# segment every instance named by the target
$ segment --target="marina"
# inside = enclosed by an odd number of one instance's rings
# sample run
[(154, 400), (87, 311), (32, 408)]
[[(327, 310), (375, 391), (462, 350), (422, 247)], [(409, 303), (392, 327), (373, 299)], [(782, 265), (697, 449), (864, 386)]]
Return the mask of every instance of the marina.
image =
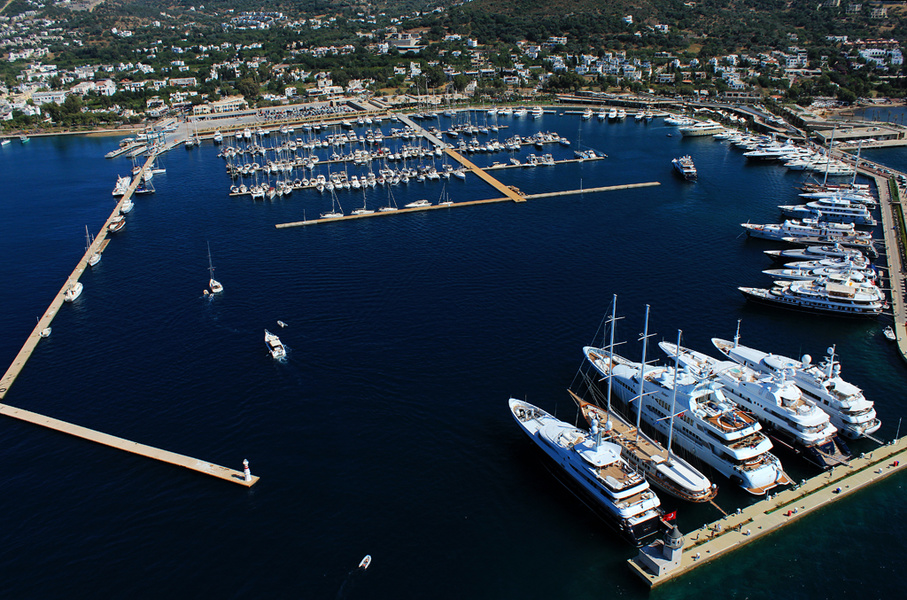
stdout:
[[(644, 598), (647, 588), (624, 565), (636, 552), (552, 481), (502, 401), (518, 395), (567, 423), (577, 423), (576, 405), (564, 394), (584, 341), (614, 290), (637, 312), (644, 302), (653, 302), (654, 328), (664, 333), (683, 323), (688, 347), (704, 349), (715, 332), (730, 332), (742, 317), (747, 345), (793, 356), (837, 344), (846, 376), (874, 399), (882, 424), (876, 439), (892, 439), (902, 412), (903, 365), (876, 322), (838, 322), (747, 305), (734, 287), (764, 281), (765, 250), (783, 245), (737, 238), (743, 221), (770, 222), (801, 178), (777, 165), (745, 162), (739, 151), (711, 138), (673, 136), (660, 121), (599, 123), (593, 115), (581, 137), (609, 154), (608, 160), (565, 162), (552, 169), (489, 165), (476, 153), (467, 159), (526, 196), (518, 206), (477, 176), (447, 184), (452, 203), (477, 202), (482, 210), (436, 212), (441, 186), (418, 184), (339, 195), (344, 208), (378, 208), (391, 188), (405, 219), (345, 221), (343, 226), (273, 230), (323, 212), (331, 199), (311, 192), (263, 203), (224, 195), (224, 165), (209, 141), (171, 157), (154, 196), (141, 197), (100, 264), (82, 274), (83, 294), (54, 318), (52, 336), (42, 340), (3, 402), (180, 451), (183, 456), (248, 456), (267, 484), (235, 490), (209, 478), (174, 477), (170, 468), (11, 423), (5, 455), (13, 487), (3, 506), (14, 521), (28, 514), (18, 497), (35, 498), (49, 527), (35, 535), (85, 549), (128, 570), (144, 565), (174, 573), (161, 587), (230, 596), (236, 586), (202, 574), (221, 564), (249, 561), (249, 582), (259, 593), (335, 595), (344, 575), (367, 552), (376, 558), (358, 591), (390, 595), (400, 578), (416, 572), (416, 586), (444, 582), (443, 596), (525, 594), (600, 596), (604, 585), (629, 598)], [(847, 540), (835, 556), (809, 556), (815, 570), (836, 569), (844, 582), (811, 581), (806, 597), (855, 592), (871, 572), (882, 593), (896, 593), (899, 583), (885, 573), (883, 556), (898, 546), (901, 530), (889, 517), (897, 511), (899, 479), (895, 476), (854, 494), (834, 493), (854, 480), (839, 480), (828, 490), (830, 517), (784, 517), (797, 526), (773, 528), (771, 543), (722, 554), (722, 568), (697, 568), (718, 546), (689, 546), (703, 540), (701, 526), (734, 528), (736, 512), (769, 505), (716, 476), (720, 489), (713, 503), (683, 503), (659, 492), (666, 514), (676, 510), (685, 566), (676, 594), (686, 598), (746, 578), (747, 590), (783, 595), (798, 567), (804, 538)], [(31, 329), (50, 295), (36, 281), (50, 278), (59, 289), (73, 268), (52, 270), (35, 252), (21, 254), (29, 273), (3, 268), (27, 282), (19, 299), (4, 291), (12, 312)], [(151, 597), (125, 576), (109, 580), (67, 567), (38, 581), (13, 576), (10, 592), (24, 598), (72, 584)], [(800, 484), (769, 490), (775, 503), (827, 476), (779, 448), (786, 472)], [(580, 118), (545, 113), (534, 126), (574, 138)], [(104, 218), (110, 213), (110, 188), (126, 157), (109, 162), (92, 197), (104, 196)], [(690, 154), (699, 169), (699, 184), (687, 184), (670, 171), (671, 158)], [(70, 247), (83, 254), (86, 221), (94, 232), (101, 219), (74, 213)], [(18, 570), (52, 546), (31, 540), (10, 559)], [(279, 333), (287, 359), (274, 361), (262, 343), (262, 328)], [(531, 582), (497, 576), (497, 566), (545, 570)], [(888, 448), (862, 438), (854, 443), (853, 465)], [(392, 491), (405, 487), (434, 511), (418, 515)], [(187, 544), (193, 558), (167, 556), (186, 528), (198, 528)], [(214, 265), (225, 289), (212, 297), (202, 296)], [(36, 137), (25, 148), (54, 157), (53, 147)], [(894, 457), (867, 470), (897, 473)], [(524, 118), (511, 133), (530, 136), (532, 120)], [(484, 566), (514, 547), (523, 548), (491, 569)], [(18, 344), (22, 338), (8, 315), (4, 325)], [(429, 558), (453, 549), (443, 568)], [(50, 232), (61, 215), (40, 215)], [(365, 455), (381, 469), (358, 469)], [(428, 198), (433, 208), (402, 208)], [(626, 333), (643, 330), (636, 313)], [(860, 537), (867, 529), (882, 532), (869, 542)], [(437, 541), (424, 542), (428, 527), (439, 534)], [(258, 531), (276, 532), (264, 545)], [(639, 357), (633, 341), (624, 355)], [(715, 191), (743, 189), (730, 198)], [(317, 551), (298, 540), (317, 540)], [(470, 575), (451, 579), (451, 568)], [(7, 227), (30, 230), (14, 219)]]

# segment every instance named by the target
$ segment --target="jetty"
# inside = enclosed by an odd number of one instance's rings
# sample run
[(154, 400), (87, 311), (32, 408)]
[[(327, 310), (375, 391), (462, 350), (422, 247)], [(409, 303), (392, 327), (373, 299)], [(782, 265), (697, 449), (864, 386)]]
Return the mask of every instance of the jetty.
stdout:
[(686, 535), (679, 553), (675, 553), (674, 566), (669, 566), (656, 575), (651, 564), (667, 561), (660, 556), (661, 544), (643, 548), (640, 554), (628, 561), (629, 568), (651, 588), (684, 575), (695, 569), (748, 544), (764, 537), (832, 503), (840, 500), (907, 467), (907, 445), (901, 437), (867, 454), (851, 459), (848, 465), (836, 467), (788, 489), (768, 496), (763, 500), (741, 509)]
[[(510, 196), (485, 199), (436, 204), (410, 208), (402, 208), (388, 212), (377, 211), (372, 213), (357, 215), (350, 214), (341, 217), (321, 218), (275, 224), (275, 228), (280, 229), (321, 224), (376, 217), (384, 217), (415, 212), (464, 207), (515, 201)], [(523, 194), (517, 190), (512, 190), (514, 194), (519, 194), (522, 202), (528, 200), (592, 193), (596, 193), (659, 186), (660, 182), (642, 182), (644, 183), (622, 184), (618, 185), (532, 194)]]
[(895, 332), (899, 352), (904, 360), (907, 360), (907, 305), (905, 305), (905, 275), (902, 248), (902, 241), (907, 233), (899, 189), (893, 179), (875, 171), (860, 169), (862, 173), (873, 178), (877, 186), (883, 227), (884, 247), (888, 265), (888, 274), (892, 314), (894, 321), (892, 327)]
[(92, 254), (103, 252), (108, 243), (108, 227), (125, 203), (130, 200), (144, 176), (145, 170), (150, 168), (157, 155), (152, 153), (117, 204), (115, 208), (68, 278), (65, 284), (55, 296), (0, 381), (0, 414), (121, 450), (189, 469), (248, 487), (254, 485), (260, 478), (251, 475), (246, 462), (242, 472), (205, 461), (139, 443), (5, 404), (5, 396), (42, 339), (41, 332), (50, 325), (64, 303), (64, 295), (73, 283), (77, 282), (85, 270)]

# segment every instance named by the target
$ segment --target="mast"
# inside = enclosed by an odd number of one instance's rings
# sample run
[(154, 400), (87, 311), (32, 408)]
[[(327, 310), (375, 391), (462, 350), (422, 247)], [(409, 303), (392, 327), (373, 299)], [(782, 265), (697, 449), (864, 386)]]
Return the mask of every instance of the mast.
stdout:
[(640, 377), (637, 413), (636, 428), (636, 438), (638, 441), (641, 419), (641, 411), (644, 394), (644, 381), (646, 362), (646, 358), (647, 340), (649, 336), (648, 331), (648, 324), (650, 305), (646, 304), (646, 312), (644, 332), (641, 339), (643, 343), (642, 358), (639, 377)]
[(830, 162), (832, 155), (832, 150), (833, 146), (836, 127), (833, 127), (832, 137), (826, 155), (826, 167), (824, 176), (823, 181), (823, 189), (825, 186), (827, 181), (828, 171), (830, 166)]
[(209, 262), (209, 271), (210, 279), (214, 280), (213, 279), (213, 275), (214, 269), (212, 262), (210, 250), (210, 243), (206, 242), (207, 246)]
[(675, 350), (675, 361), (672, 386), (673, 390), (670, 414), (669, 432), (667, 444), (668, 461), (670, 464), (671, 451), (673, 432), (673, 423), (675, 415), (677, 388), (677, 381), (679, 366), (679, 351), (682, 331), (678, 330), (677, 342)]
[[(742, 319), (738, 319), (736, 333), (735, 331), (734, 342), (734, 348), (738, 348), (740, 333), (739, 335), (740, 327), (740, 326)], [(678, 340), (678, 344), (679, 346), (679, 342)]]
[(614, 293), (612, 301), (612, 311), (610, 323), (609, 358), (609, 373), (607, 385), (607, 412), (608, 418), (610, 421), (612, 385), (614, 363), (613, 359), (614, 333), (614, 326), (616, 318), (616, 309), (617, 295)]
[(854, 164), (854, 173), (851, 184), (851, 188), (853, 189), (855, 185), (855, 181), (857, 176), (861, 150), (862, 144), (863, 139), (860, 139), (858, 145), (858, 151), (856, 156), (856, 160)]

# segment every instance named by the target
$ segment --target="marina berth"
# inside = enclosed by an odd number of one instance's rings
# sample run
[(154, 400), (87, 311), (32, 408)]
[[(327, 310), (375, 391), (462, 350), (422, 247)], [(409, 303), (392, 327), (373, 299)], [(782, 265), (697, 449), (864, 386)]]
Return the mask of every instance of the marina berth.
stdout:
[(850, 439), (870, 436), (880, 428), (880, 421), (877, 417), (873, 402), (866, 399), (861, 388), (840, 378), (841, 366), (835, 357), (834, 346), (830, 347), (824, 361), (814, 365), (810, 356), (805, 354), (800, 360), (765, 352), (739, 344), (739, 326), (733, 342), (717, 338), (712, 339), (713, 345), (727, 358), (761, 373), (772, 375), (786, 371), (793, 374), (792, 380), (806, 398), (820, 406), (829, 416), (831, 421), (841, 434)]
[(724, 393), (730, 401), (755, 415), (768, 433), (786, 445), (792, 446), (808, 460), (821, 468), (829, 468), (846, 462), (849, 452), (845, 446), (836, 440), (837, 429), (831, 423), (829, 415), (813, 402), (803, 397), (801, 391), (791, 380), (785, 370), (768, 375), (760, 373), (742, 364), (729, 360), (723, 361), (699, 352), (667, 342), (660, 342), (659, 346), (663, 352), (702, 381), (715, 381), (722, 385)]
[(672, 160), (672, 164), (676, 172), (687, 181), (689, 181), (697, 179), (698, 174), (694, 163), (690, 155), (686, 155), (681, 157), (675, 158)]
[(641, 546), (651, 539), (664, 533), (665, 525), (659, 499), (644, 477), (626, 463), (621, 457), (621, 448), (616, 444), (602, 440), (600, 431), (596, 429), (587, 432), (559, 420), (545, 411), (527, 402), (512, 398), (509, 402), (510, 411), (519, 426), (557, 467), (554, 474), (582, 501), (625, 539), (636, 546)]
[(787, 281), (775, 281), (771, 289), (744, 287), (738, 288), (748, 300), (794, 310), (850, 317), (877, 317), (887, 305), (883, 294), (877, 286), (867, 283), (858, 283), (845, 277), (835, 276), (828, 276), (813, 280)]
[[(666, 437), (673, 422), (673, 442), (689, 455), (708, 465), (750, 493), (756, 495), (763, 495), (776, 486), (792, 483), (783, 471), (779, 460), (771, 453), (772, 443), (761, 431), (761, 426), (756, 419), (742, 411), (725, 397), (719, 386), (706, 382), (699, 382), (688, 373), (663, 366), (651, 367), (613, 354), (613, 359), (597, 360), (592, 364), (605, 377), (613, 377), (615, 395), (625, 406), (640, 406), (641, 420), (659, 434)], [(601, 349), (583, 348), (587, 356), (605, 356)], [(668, 419), (673, 401), (675, 408), (675, 419)], [(642, 382), (642, 394), (636, 392)]]

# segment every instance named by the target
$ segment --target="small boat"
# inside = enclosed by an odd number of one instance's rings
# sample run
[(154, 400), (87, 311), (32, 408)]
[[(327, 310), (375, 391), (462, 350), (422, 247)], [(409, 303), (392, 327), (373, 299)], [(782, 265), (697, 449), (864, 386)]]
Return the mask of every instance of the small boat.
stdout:
[(368, 568), (372, 560), (370, 555), (366, 555), (360, 562), (358, 566), (359, 568), (364, 570)]
[(279, 337), (264, 329), (264, 339), (270, 353), (273, 358), (277, 359), (286, 358), (286, 350)]
[(108, 226), (108, 230), (111, 234), (119, 231), (125, 227), (125, 219), (122, 215), (118, 215), (112, 218)]
[(11, 140), (7, 138), (5, 138), (1, 141), (0, 142), (0, 146), (5, 145), (7, 145), (11, 143)]
[(29, 137), (25, 135), (21, 135), (19, 138), (21, 143), (27, 143), (30, 139)]
[(213, 278), (214, 269), (211, 258), (210, 248), (210, 244), (208, 242), (209, 273), (209, 285), (210, 291), (214, 294), (222, 292), (224, 288), (222, 284)]
[(288, 326), (287, 323), (284, 322), (280, 320), (278, 320), (277, 323), (281, 328), (285, 328)]
[[(51, 327), (46, 327), (39, 332), (39, 336), (42, 338), (47, 338), (51, 335), (52, 329)], [(40, 322), (40, 317), (37, 317), (37, 320), (39, 324)]]
[(404, 208), (418, 208), (431, 206), (431, 202), (425, 199), (424, 199), (406, 204)]
[(134, 207), (134, 202), (130, 199), (126, 199), (122, 204), (119, 210), (121, 214), (126, 214), (132, 211)]
[[(93, 267), (99, 262), (101, 258), (101, 254), (99, 252), (95, 252), (90, 255), (88, 260), (88, 264)], [(85, 232), (86, 230), (86, 253), (88, 252), (93, 242), (93, 239), (89, 233), (88, 229), (86, 224)]]
[(896, 341), (896, 334), (891, 326), (885, 326), (882, 331), (883, 335), (890, 341)]
[(72, 302), (79, 297), (83, 290), (83, 284), (77, 281), (75, 282), (71, 282), (68, 288), (64, 293), (64, 301), (68, 302)]

